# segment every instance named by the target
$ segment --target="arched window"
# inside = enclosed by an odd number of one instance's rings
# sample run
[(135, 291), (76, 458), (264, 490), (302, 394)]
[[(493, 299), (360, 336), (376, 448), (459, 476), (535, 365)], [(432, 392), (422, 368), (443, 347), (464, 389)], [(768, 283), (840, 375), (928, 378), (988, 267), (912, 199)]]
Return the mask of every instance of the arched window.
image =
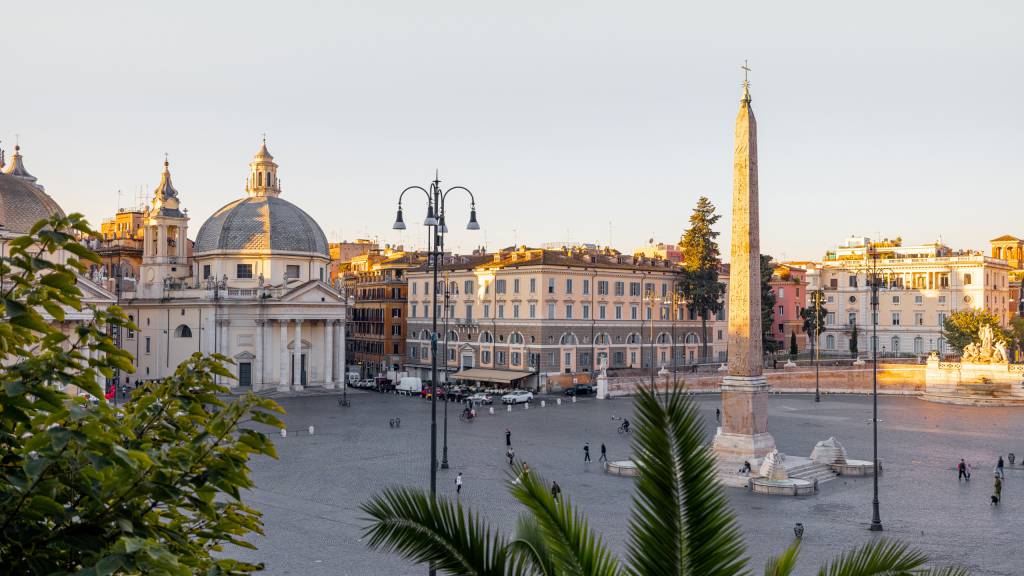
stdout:
[(493, 343), (494, 341), (493, 335), (488, 331), (482, 331), (479, 337), (479, 343)]
[(699, 344), (699, 339), (696, 333), (691, 332), (686, 334), (685, 340), (685, 344)]
[(825, 350), (836, 350), (836, 337), (830, 334), (825, 337)]
[(657, 343), (663, 345), (671, 344), (671, 336), (667, 333), (662, 332), (658, 335), (657, 339)]
[(524, 344), (524, 339), (521, 333), (517, 332), (512, 332), (509, 337), (509, 344), (516, 345), (520, 345)]
[(641, 336), (637, 333), (632, 333), (627, 336), (626, 344), (636, 345), (641, 343)]
[(175, 336), (181, 338), (192, 338), (192, 331), (187, 325), (183, 324), (178, 326), (175, 330)]
[(263, 177), (262, 173), (257, 173), (258, 181), (257, 185), (260, 186), (264, 185), (263, 184)]
[(606, 346), (610, 344), (610, 336), (606, 333), (599, 333), (595, 338), (595, 345)]
[(914, 342), (914, 354), (923, 354), (923, 337), (915, 337)]
[(421, 332), (421, 340), (428, 341), (430, 340), (430, 331), (425, 329)]
[(900, 351), (900, 340), (898, 336), (893, 336), (891, 339), (891, 350), (893, 354), (898, 354)]
[(449, 330), (448, 333), (448, 341), (451, 342), (458, 342), (459, 340), (458, 333), (454, 330)]
[(565, 333), (560, 337), (559, 345), (564, 346), (573, 346), (578, 345), (578, 340), (574, 333)]

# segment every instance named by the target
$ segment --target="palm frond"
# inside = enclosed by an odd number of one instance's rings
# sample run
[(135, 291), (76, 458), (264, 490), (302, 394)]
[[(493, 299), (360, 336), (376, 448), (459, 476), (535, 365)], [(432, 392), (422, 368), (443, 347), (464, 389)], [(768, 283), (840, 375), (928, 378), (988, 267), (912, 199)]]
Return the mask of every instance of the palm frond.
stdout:
[(696, 407), (677, 389), (672, 391), (664, 406), (649, 390), (641, 389), (636, 397), (634, 456), (640, 474), (637, 480), (628, 546), (631, 572), (640, 576), (661, 576), (667, 574), (681, 574), (729, 576), (745, 571), (746, 565), (742, 540), (733, 516), (716, 477), (716, 461), (705, 441), (703, 429)]
[(504, 576), (508, 562), (507, 543), (496, 530), (487, 527), (478, 515), (463, 509), (461, 505), (444, 498), (432, 498), (422, 490), (409, 488), (388, 488), (362, 505), (361, 510), (368, 515), (369, 524), (363, 533), (371, 549), (397, 553), (416, 563), (432, 563), (437, 570), (458, 575), (491, 576)]
[(550, 494), (543, 481), (534, 473), (517, 466), (514, 470), (514, 480), (509, 482), (510, 491), (515, 498), (528, 508), (547, 541), (549, 556), (558, 574), (569, 576), (612, 576), (620, 574), (619, 562), (606, 547), (600, 537), (591, 530), (584, 515), (574, 511), (569, 498), (564, 496), (556, 502)]
[(515, 539), (510, 542), (509, 547), (511, 562), (511, 573), (517, 576), (526, 575), (557, 576), (558, 572), (551, 556), (546, 537), (537, 520), (531, 515), (523, 514), (518, 519)]
[(765, 576), (789, 576), (795, 568), (796, 563), (798, 556), (801, 542), (798, 538), (790, 545), (784, 553), (777, 557), (770, 559), (766, 564), (764, 572)]
[(920, 551), (910, 549), (906, 543), (879, 539), (844, 553), (836, 558), (827, 566), (820, 569), (819, 576), (899, 576), (940, 575), (944, 576), (966, 574), (955, 569), (927, 569), (923, 567), (928, 557)]

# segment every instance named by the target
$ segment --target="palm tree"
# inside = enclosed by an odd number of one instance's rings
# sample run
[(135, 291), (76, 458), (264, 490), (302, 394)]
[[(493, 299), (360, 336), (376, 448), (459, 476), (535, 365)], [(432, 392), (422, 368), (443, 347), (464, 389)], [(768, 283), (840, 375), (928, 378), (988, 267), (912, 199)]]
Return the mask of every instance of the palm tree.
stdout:
[[(585, 516), (573, 507), (569, 497), (552, 497), (540, 475), (519, 465), (508, 482), (511, 493), (525, 508), (511, 540), (486, 524), (480, 516), (457, 502), (440, 496), (432, 500), (426, 491), (410, 488), (387, 488), (361, 507), (369, 522), (364, 534), (371, 549), (396, 553), (414, 562), (431, 564), (439, 571), (451, 574), (484, 576), (531, 575), (554, 576), (661, 576), (670, 575), (725, 576), (749, 574), (748, 562), (736, 521), (715, 475), (715, 457), (704, 442), (703, 429), (696, 406), (676, 388), (662, 404), (650, 391), (641, 389), (636, 400), (634, 456), (638, 471), (625, 560), (618, 559), (589, 527)], [(878, 539), (838, 557), (818, 571), (819, 576), (966, 576), (967, 571), (960, 568), (926, 569), (927, 557), (901, 543)], [(765, 576), (784, 576), (792, 573), (798, 557), (799, 541), (765, 565)]]

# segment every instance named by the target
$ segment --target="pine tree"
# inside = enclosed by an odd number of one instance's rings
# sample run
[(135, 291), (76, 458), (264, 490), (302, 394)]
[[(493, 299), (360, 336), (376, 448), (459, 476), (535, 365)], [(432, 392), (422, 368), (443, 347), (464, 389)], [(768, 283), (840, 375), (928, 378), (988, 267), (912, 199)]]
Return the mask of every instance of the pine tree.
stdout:
[(771, 354), (781, 348), (781, 343), (775, 340), (772, 333), (772, 327), (774, 320), (774, 312), (776, 301), (776, 297), (770, 283), (775, 266), (772, 256), (765, 254), (760, 254), (760, 266), (762, 326), (762, 345), (764, 354)]
[(851, 335), (850, 337), (849, 348), (852, 358), (856, 358), (859, 356), (858, 345), (858, 330), (856, 324), (853, 324)]
[(790, 348), (790, 355), (795, 358), (798, 354), (798, 349), (796, 336), (795, 331), (791, 331)]
[(683, 255), (682, 268), (678, 286), (683, 298), (701, 319), (702, 345), (702, 360), (706, 361), (708, 357), (707, 323), (710, 316), (722, 310), (725, 286), (718, 279), (720, 260), (720, 254), (716, 239), (720, 234), (712, 228), (722, 216), (715, 213), (715, 208), (708, 198), (701, 196), (689, 220), (690, 226), (683, 235), (679, 244)]

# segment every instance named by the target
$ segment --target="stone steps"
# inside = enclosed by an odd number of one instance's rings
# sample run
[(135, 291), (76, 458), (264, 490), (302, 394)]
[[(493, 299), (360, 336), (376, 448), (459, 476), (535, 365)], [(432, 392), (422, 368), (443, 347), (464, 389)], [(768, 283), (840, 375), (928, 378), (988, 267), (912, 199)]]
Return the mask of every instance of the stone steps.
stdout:
[(821, 483), (836, 479), (836, 473), (829, 466), (812, 462), (809, 463), (801, 464), (787, 469), (787, 472), (790, 477), (812, 481), (816, 480)]

